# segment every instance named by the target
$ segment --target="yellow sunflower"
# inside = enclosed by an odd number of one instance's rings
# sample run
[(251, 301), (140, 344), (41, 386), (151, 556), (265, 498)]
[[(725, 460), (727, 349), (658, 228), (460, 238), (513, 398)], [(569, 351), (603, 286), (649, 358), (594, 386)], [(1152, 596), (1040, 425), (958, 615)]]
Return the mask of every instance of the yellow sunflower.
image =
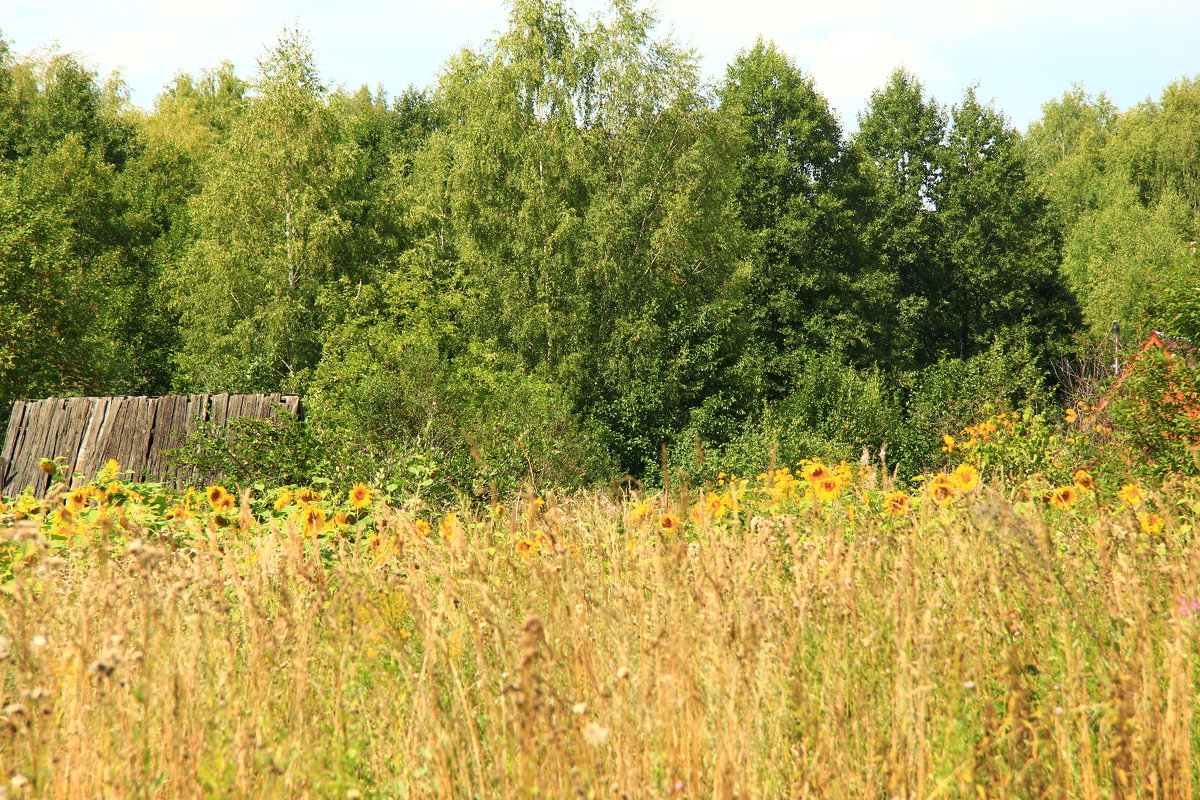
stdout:
[(805, 480), (812, 484), (815, 484), (823, 480), (831, 478), (832, 474), (828, 467), (821, 463), (815, 461), (804, 466), (801, 473)]
[(955, 487), (962, 491), (969, 491), (974, 489), (980, 484), (980, 475), (977, 469), (972, 465), (967, 463), (963, 463), (956, 468), (951, 475)]
[(841, 491), (841, 485), (838, 480), (831, 476), (827, 476), (818, 480), (813, 483), (814, 492), (817, 499), (823, 501), (831, 501), (836, 499), (839, 495)]
[(232, 495), (223, 486), (218, 485), (208, 487), (206, 491), (207, 498), (210, 505), (214, 510), (220, 513), (224, 513), (233, 509), (235, 505), (235, 501)]
[(940, 474), (929, 484), (927, 492), (931, 499), (940, 505), (946, 505), (954, 496), (955, 492), (952, 478), (950, 475)]
[(1136, 484), (1128, 483), (1123, 486), (1118, 493), (1119, 498), (1128, 507), (1135, 508), (1143, 502), (1144, 496), (1142, 489)]
[(1150, 534), (1154, 534), (1161, 533), (1164, 528), (1165, 524), (1164, 518), (1155, 513), (1149, 513), (1139, 517), (1139, 524), (1143, 531)]
[(349, 502), (351, 506), (357, 510), (362, 510), (370, 506), (373, 499), (371, 489), (361, 483), (356, 483), (349, 492)]
[(1071, 486), (1060, 486), (1051, 491), (1048, 497), (1049, 502), (1058, 509), (1066, 509), (1073, 505), (1078, 499), (1078, 494), (1075, 488)]
[(901, 516), (908, 513), (911, 508), (911, 498), (904, 491), (896, 491), (889, 494), (885, 497), (884, 504), (888, 513), (893, 516)]

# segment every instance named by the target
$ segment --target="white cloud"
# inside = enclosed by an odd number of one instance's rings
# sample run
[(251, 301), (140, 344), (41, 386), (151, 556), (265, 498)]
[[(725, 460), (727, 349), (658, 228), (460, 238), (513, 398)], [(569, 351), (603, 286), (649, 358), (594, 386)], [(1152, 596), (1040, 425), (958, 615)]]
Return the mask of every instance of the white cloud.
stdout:
[(872, 91), (882, 87), (895, 68), (904, 67), (928, 84), (937, 85), (951, 83), (954, 76), (949, 67), (940, 63), (931, 47), (923, 41), (901, 38), (882, 28), (871, 26), (836, 31), (819, 43), (811, 57), (805, 60), (818, 88), (842, 116), (844, 125), (856, 128), (856, 111), (864, 106)]

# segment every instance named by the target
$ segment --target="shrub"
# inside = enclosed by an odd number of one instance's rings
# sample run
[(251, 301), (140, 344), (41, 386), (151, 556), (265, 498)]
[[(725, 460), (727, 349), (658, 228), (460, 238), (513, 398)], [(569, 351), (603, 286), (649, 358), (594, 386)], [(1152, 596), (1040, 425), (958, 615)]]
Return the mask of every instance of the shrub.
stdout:
[(1164, 338), (1155, 334), (1130, 358), (1122, 374), (1107, 391), (1101, 407), (1111, 420), (1116, 438), (1132, 451), (1134, 462), (1155, 475), (1170, 471), (1197, 474), (1195, 450), (1200, 446), (1200, 370), (1193, 347), (1189, 343)]

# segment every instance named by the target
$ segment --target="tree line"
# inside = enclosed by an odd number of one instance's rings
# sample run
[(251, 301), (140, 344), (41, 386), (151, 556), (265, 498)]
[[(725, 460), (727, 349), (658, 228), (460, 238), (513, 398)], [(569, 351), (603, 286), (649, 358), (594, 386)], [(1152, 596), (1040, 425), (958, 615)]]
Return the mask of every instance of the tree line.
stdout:
[(1200, 79), (1184, 78), (1127, 111), (1077, 85), (1051, 101), (1024, 135), (970, 86), (949, 106), (930, 97), (916, 76), (899, 69), (875, 92), (851, 134), (792, 57), (762, 39), (738, 55), (715, 86), (704, 83), (695, 52), (655, 34), (655, 16), (625, 0), (586, 20), (554, 0), (515, 0), (507, 28), (485, 46), (453, 54), (432, 86), (400, 92), (331, 89), (303, 32), (287, 29), (247, 77), (228, 65), (172, 79), (149, 112), (132, 107), (118, 79), (103, 82), (75, 56), (21, 58), (0, 37), (0, 401), (57, 394), (290, 391), (304, 394), (310, 415), (294, 441), (315, 473), (407, 481), (435, 474), (464, 492), (529, 480), (563, 485), (621, 475), (656, 476), (664, 444), (675, 468), (750, 470), (811, 455), (854, 458), (864, 448), (908, 472), (936, 459), (940, 433), (992, 409), (1063, 399), (1054, 365), (1080, 358), (1117, 320), (1130, 339), (1155, 329), (1200, 336), (1196, 241), (1200, 236)]

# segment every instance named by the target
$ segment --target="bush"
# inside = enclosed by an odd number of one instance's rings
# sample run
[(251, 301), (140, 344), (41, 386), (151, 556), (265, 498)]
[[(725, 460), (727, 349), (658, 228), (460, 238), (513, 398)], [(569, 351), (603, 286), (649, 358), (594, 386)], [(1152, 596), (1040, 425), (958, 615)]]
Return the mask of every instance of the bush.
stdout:
[[(716, 468), (742, 475), (752, 475), (769, 468), (773, 462), (779, 465), (795, 465), (802, 459), (819, 457), (832, 462), (858, 459), (865, 448), (874, 460), (885, 442), (890, 447), (905, 434), (894, 388), (878, 370), (859, 370), (832, 356), (813, 355), (803, 360), (798, 370), (794, 390), (787, 398), (765, 407), (761, 413), (745, 421), (737, 434), (727, 442), (711, 442), (695, 436), (690, 429), (672, 446), (672, 464), (697, 476), (711, 479)], [(700, 449), (695, 448), (697, 439), (702, 443)]]
[(1154, 474), (1163, 474), (1169, 471), (1197, 474), (1196, 451), (1200, 446), (1200, 370), (1194, 348), (1189, 344), (1153, 335), (1141, 349), (1127, 360), (1127, 367), (1105, 394), (1101, 409), (1110, 418), (1116, 439), (1130, 449), (1134, 465)]
[(572, 412), (561, 392), (551, 382), (525, 371), (513, 356), (474, 344), (465, 351), (449, 356), (428, 331), (396, 332), (390, 324), (380, 323), (356, 328), (327, 346), (322, 363), (311, 379), (307, 402), (310, 416), (323, 441), (342, 449), (341, 471), (350, 476), (376, 475), (376, 483), (404, 485), (418, 475), (433, 478), (432, 493), (445, 495), (470, 494), (482, 497), (511, 491), (523, 485), (571, 487), (607, 474), (607, 463), (589, 431)]

